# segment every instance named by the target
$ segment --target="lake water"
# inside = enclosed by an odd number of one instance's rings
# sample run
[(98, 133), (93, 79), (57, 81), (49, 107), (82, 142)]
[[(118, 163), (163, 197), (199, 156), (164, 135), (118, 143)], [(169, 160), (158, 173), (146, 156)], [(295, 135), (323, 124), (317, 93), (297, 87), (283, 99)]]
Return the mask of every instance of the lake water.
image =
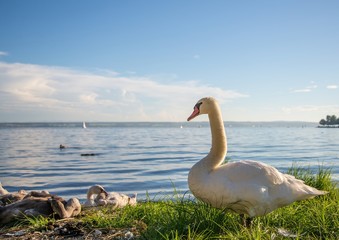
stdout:
[[(138, 193), (138, 199), (145, 199), (147, 194), (152, 199), (158, 196), (170, 195), (175, 189), (184, 194), (188, 189), (187, 180), (188, 172), (192, 165), (201, 159), (209, 152), (211, 139), (208, 123), (187, 122), (189, 123), (87, 123), (87, 129), (82, 129), (82, 123), (18, 123), (14, 124), (0, 123), (0, 180), (5, 188), (10, 191), (27, 190), (46, 190), (66, 198), (77, 197), (83, 201), (89, 186), (96, 184), (102, 185), (109, 191), (116, 191), (126, 193)], [(332, 168), (333, 180), (339, 181), (339, 129), (321, 129), (310, 123), (225, 123), (228, 140), (228, 157), (233, 161), (245, 159), (258, 160), (274, 166), (284, 173), (295, 161), (300, 165), (317, 169), (320, 164)], [(69, 147), (64, 149), (59, 148), (60, 143)], [(93, 156), (81, 156), (81, 154), (96, 154)]]

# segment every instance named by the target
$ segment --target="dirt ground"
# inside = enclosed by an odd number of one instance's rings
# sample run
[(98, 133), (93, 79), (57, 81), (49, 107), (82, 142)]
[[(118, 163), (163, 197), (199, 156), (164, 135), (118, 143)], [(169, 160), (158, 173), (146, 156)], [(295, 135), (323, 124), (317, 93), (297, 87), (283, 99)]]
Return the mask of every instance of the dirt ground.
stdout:
[(46, 229), (42, 230), (35, 231), (31, 229), (27, 228), (19, 228), (15, 227), (9, 228), (0, 228), (0, 239), (28, 239), (32, 240), (45, 239), (106, 239), (120, 239), (125, 240), (140, 239), (140, 231), (144, 230), (145, 226), (144, 227), (142, 223), (138, 223), (136, 227), (125, 229), (90, 229), (86, 227), (80, 222), (64, 221), (49, 224)]

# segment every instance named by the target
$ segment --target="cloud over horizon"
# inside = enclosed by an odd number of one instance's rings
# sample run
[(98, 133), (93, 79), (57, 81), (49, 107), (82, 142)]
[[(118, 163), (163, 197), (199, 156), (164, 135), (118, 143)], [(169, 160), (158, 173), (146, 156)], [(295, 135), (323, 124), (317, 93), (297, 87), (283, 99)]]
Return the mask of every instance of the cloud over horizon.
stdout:
[(339, 87), (336, 85), (329, 85), (328, 84), (327, 89), (337, 89)]
[(319, 115), (319, 121), (321, 116), (322, 117), (323, 117), (330, 114), (336, 114), (339, 110), (339, 105), (334, 104), (332, 105), (305, 105), (293, 106), (283, 107), (282, 110), (285, 114), (290, 115), (302, 114), (305, 116), (309, 116), (311, 117), (314, 112), (318, 113)]
[(304, 93), (313, 91), (313, 90), (318, 88), (317, 84), (316, 86), (313, 82), (310, 83), (313, 85), (310, 85), (302, 89), (297, 89), (292, 91), (292, 92), (297, 93)]
[(10, 121), (20, 115), (24, 116), (23, 121), (184, 121), (195, 102), (205, 96), (215, 96), (221, 103), (235, 99), (249, 96), (238, 92), (205, 85), (195, 81), (185, 82), (175, 82), (164, 84), (145, 77), (126, 77), (112, 71), (103, 71), (89, 72), (54, 66), (46, 66), (29, 64), (0, 62), (0, 110), (2, 114), (0, 121)]

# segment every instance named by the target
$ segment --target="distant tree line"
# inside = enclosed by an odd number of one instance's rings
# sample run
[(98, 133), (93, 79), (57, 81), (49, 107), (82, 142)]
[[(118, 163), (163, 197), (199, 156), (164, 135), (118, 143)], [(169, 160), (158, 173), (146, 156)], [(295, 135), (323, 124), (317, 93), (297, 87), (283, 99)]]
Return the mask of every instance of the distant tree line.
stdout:
[(335, 125), (339, 124), (339, 118), (336, 117), (336, 115), (328, 115), (327, 114), (326, 119), (321, 119), (319, 123), (321, 125)]

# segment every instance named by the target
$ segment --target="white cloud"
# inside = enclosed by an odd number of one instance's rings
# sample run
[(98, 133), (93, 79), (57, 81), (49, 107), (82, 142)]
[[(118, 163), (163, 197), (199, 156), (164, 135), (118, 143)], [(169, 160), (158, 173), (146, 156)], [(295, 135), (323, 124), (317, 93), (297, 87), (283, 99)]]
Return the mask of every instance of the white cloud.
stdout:
[(339, 87), (336, 85), (329, 85), (325, 88), (330, 89), (336, 89)]
[[(117, 72), (101, 70), (94, 73), (74, 70), (67, 68), (16, 63), (10, 63), (0, 62), (0, 111), (4, 113), (0, 117), (0, 121), (15, 121), (10, 116), (19, 116), (27, 121), (37, 121), (41, 120), (52, 121), (80, 121), (84, 120), (107, 121), (181, 121), (185, 120), (196, 101), (205, 96), (215, 96), (221, 103), (238, 98), (247, 97), (247, 95), (238, 92), (205, 85), (195, 82), (173, 82), (169, 84), (160, 83), (149, 78), (133, 76), (129, 77), (120, 76)], [(25, 119), (28, 111), (34, 111), (36, 118)]]
[(294, 93), (300, 93), (307, 92), (311, 92), (311, 89), (304, 88), (306, 89), (301, 89), (293, 90)]
[(318, 86), (314, 84), (311, 85), (306, 87), (308, 89), (316, 89)]
[(280, 120), (290, 120), (292, 119), (296, 121), (302, 121), (317, 122), (319, 121), (327, 115), (337, 114), (339, 111), (339, 105), (300, 105), (298, 106), (289, 106), (281, 108), (281, 111), (282, 112), (278, 113)]
[(319, 86), (315, 85), (312, 81), (311, 83), (313, 85), (310, 85), (302, 89), (297, 89), (292, 91), (292, 92), (297, 93), (305, 93), (310, 92), (317, 88)]
[(286, 113), (301, 112), (310, 112), (319, 111), (319, 106), (316, 106), (306, 105), (304, 106), (287, 107), (283, 107), (282, 110), (282, 111)]
[(291, 114), (298, 113), (312, 112), (319, 113), (328, 114), (332, 112), (338, 112), (339, 110), (339, 105), (302, 105), (298, 106), (288, 107), (283, 107), (282, 110), (285, 113)]
[(7, 56), (9, 54), (7, 52), (1, 51), (0, 52), (0, 57), (3, 56)]
[(96, 98), (97, 98), (97, 94), (93, 93), (89, 93), (91, 94), (83, 94), (79, 96), (81, 97), (79, 97), (82, 102), (86, 104), (93, 104), (97, 103)]

